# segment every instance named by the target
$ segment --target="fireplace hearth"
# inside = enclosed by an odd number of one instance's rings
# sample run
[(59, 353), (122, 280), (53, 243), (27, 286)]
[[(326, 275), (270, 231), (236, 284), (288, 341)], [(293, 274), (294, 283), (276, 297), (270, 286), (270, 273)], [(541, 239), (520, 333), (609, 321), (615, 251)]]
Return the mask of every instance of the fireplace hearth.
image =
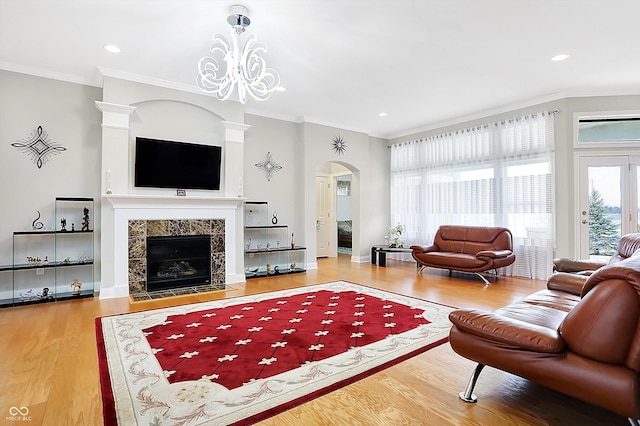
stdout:
[(211, 284), (211, 235), (190, 235), (188, 236), (167, 236), (147, 237), (147, 291), (154, 291), (206, 285)]

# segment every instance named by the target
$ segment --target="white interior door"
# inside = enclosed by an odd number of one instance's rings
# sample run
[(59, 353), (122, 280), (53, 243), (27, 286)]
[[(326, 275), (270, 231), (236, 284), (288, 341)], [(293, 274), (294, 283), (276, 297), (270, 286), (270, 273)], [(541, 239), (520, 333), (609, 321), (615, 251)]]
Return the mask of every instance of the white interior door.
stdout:
[(579, 237), (579, 258), (607, 261), (615, 251), (620, 235), (638, 231), (639, 214), (638, 203), (640, 157), (621, 155), (617, 156), (579, 157), (579, 210), (578, 215)]
[(317, 175), (316, 178), (316, 209), (317, 257), (329, 257), (330, 237), (331, 237), (329, 224), (331, 204), (330, 199), (331, 195), (330, 190), (330, 180), (328, 176)]

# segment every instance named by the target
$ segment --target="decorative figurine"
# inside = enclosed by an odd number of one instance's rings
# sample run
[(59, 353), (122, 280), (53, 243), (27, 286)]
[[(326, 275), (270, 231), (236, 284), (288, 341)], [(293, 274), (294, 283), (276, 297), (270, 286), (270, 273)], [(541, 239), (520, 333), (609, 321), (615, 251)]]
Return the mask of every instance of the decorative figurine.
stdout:
[(74, 232), (75, 230), (75, 225), (76, 224), (72, 223), (71, 231)]
[(295, 244), (294, 241), (294, 233), (292, 233), (291, 236), (291, 248), (293, 249)]
[(271, 264), (269, 263), (268, 262), (266, 266), (267, 272), (267, 274), (270, 274), (271, 272)]
[(83, 209), (83, 215), (84, 213), (81, 231), (89, 231), (89, 209), (85, 207)]
[(297, 264), (298, 263), (294, 262), (292, 263), (291, 263), (290, 267), (292, 271), (296, 268)]
[(77, 296), (81, 294), (82, 283), (81, 283), (76, 279), (74, 279), (72, 283), (70, 285), (72, 288), (72, 295)]
[(67, 223), (66, 218), (61, 218), (61, 230), (62, 232), (66, 232), (67, 231), (66, 227)]
[(276, 225), (278, 223), (277, 214), (274, 210), (273, 215), (271, 221), (273, 225)]
[(41, 298), (39, 299), (53, 299), (53, 296), (49, 294), (49, 290), (50, 291), (48, 287), (44, 287), (42, 291), (43, 292), (37, 295)]
[(67, 257), (63, 260), (63, 264), (69, 264), (70, 262), (70, 258), (69, 256)]
[(280, 274), (280, 270), (278, 265), (277, 264), (274, 268), (274, 273), (275, 275), (279, 275)]
[(251, 237), (249, 237), (247, 242), (246, 245), (247, 250), (251, 249), (252, 241)]
[(37, 257), (35, 257), (27, 256), (26, 259), (27, 265), (30, 266), (38, 266), (42, 264), (41, 258)]
[(39, 221), (41, 215), (39, 211), (37, 211), (38, 215), (36, 219), (32, 222), (32, 229), (35, 230), (39, 230), (43, 228), (44, 227), (43, 223)]

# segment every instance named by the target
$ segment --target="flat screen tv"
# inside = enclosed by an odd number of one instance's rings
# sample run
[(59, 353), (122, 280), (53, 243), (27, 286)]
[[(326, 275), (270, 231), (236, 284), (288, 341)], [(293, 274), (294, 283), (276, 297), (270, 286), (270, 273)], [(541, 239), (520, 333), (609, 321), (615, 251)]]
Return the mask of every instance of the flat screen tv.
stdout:
[(220, 190), (221, 151), (221, 147), (140, 137), (136, 137), (134, 177), (134, 186), (139, 187)]

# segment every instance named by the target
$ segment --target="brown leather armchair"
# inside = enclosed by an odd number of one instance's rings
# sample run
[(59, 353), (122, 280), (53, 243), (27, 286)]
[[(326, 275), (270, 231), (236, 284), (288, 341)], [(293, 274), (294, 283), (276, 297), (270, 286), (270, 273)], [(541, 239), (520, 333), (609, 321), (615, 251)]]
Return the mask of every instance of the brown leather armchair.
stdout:
[(623, 236), (619, 241), (616, 253), (612, 256), (608, 262), (599, 262), (595, 261), (565, 258), (557, 258), (553, 260), (553, 269), (555, 272), (549, 280), (549, 285), (556, 286), (559, 284), (565, 287), (570, 286), (574, 288), (578, 291), (584, 284), (589, 276), (593, 274), (598, 269), (608, 264), (615, 264), (634, 255), (640, 248), (640, 233), (631, 233)]
[(477, 274), (487, 285), (491, 283), (481, 274), (490, 270), (496, 271), (494, 277), (498, 277), (497, 269), (512, 264), (516, 259), (513, 249), (511, 232), (507, 228), (451, 225), (441, 225), (436, 233), (433, 244), (429, 246), (411, 245), (412, 255), (416, 262), (423, 267), (432, 267)]
[[(455, 352), (478, 363), (465, 391), (460, 393), (460, 398), (468, 402), (476, 402), (473, 390), (482, 368), (488, 365), (514, 374), (629, 418), (632, 424), (639, 424), (636, 419), (640, 418), (640, 253), (603, 266), (583, 280), (582, 285), (576, 285), (577, 281), (557, 280), (558, 273), (551, 276), (546, 289), (533, 294), (520, 301), (492, 312), (460, 308), (449, 315), (453, 324), (450, 334), (450, 343)], [(633, 234), (621, 246), (623, 253), (629, 241), (640, 241), (640, 237)]]

